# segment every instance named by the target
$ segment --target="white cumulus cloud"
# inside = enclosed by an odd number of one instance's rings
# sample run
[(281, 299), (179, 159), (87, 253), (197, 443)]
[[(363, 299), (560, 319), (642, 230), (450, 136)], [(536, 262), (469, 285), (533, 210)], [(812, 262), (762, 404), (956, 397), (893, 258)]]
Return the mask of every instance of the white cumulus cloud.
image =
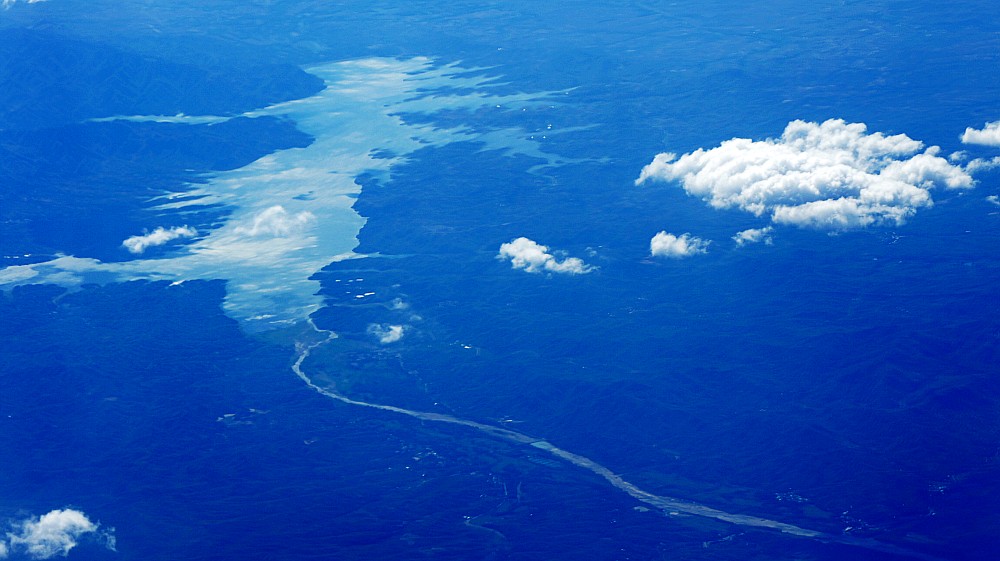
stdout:
[(974, 144), (992, 146), (1000, 146), (1000, 121), (987, 122), (982, 129), (967, 128), (961, 138), (961, 141), (966, 144)]
[(142, 235), (132, 236), (123, 241), (122, 245), (129, 251), (134, 254), (141, 254), (149, 247), (162, 245), (179, 238), (190, 238), (197, 235), (196, 229), (186, 226), (168, 228), (158, 227), (153, 231)]
[(265, 236), (284, 237), (298, 232), (315, 220), (315, 216), (311, 212), (303, 211), (292, 215), (282, 205), (275, 205), (255, 214), (249, 226), (240, 226), (236, 228), (237, 232), (254, 237)]
[(678, 258), (707, 253), (708, 246), (711, 242), (691, 235), (690, 233), (686, 233), (679, 236), (662, 231), (654, 236), (651, 240), (650, 245), (651, 252), (653, 256)]
[(525, 237), (519, 237), (507, 243), (501, 244), (497, 258), (503, 260), (510, 260), (513, 268), (532, 273), (551, 272), (549, 273), (582, 274), (590, 272), (594, 269), (578, 258), (568, 257), (560, 261), (550, 252), (549, 248)]
[(679, 181), (687, 193), (701, 198), (717, 209), (738, 208), (758, 216), (769, 215), (772, 222), (828, 230), (842, 230), (886, 223), (900, 225), (920, 208), (933, 205), (930, 189), (937, 187), (956, 189), (973, 187), (973, 179), (964, 169), (939, 156), (936, 145), (925, 149), (923, 143), (903, 134), (886, 136), (879, 132), (868, 134), (864, 124), (832, 119), (820, 124), (798, 120), (789, 123), (780, 138), (758, 141), (736, 138), (725, 141), (715, 148), (698, 150), (678, 157), (671, 153), (658, 154), (641, 172), (637, 185), (652, 180)]
[(390, 344), (401, 340), (405, 331), (405, 326), (401, 325), (379, 324), (373, 324), (368, 327), (368, 332), (376, 337), (381, 344)]
[(34, 517), (14, 523), (13, 531), (7, 533), (7, 545), (0, 551), (13, 552), (22, 551), (34, 559), (48, 559), (58, 556), (66, 556), (77, 544), (80, 537), (86, 534), (97, 532), (99, 525), (89, 520), (83, 512), (71, 509), (51, 511), (39, 517)]
[(771, 245), (773, 242), (770, 234), (774, 228), (769, 226), (763, 228), (742, 230), (732, 237), (738, 246), (763, 242), (767, 245)]
[(996, 156), (988, 159), (984, 158), (977, 158), (970, 161), (966, 164), (964, 168), (966, 172), (972, 174), (1000, 167), (1000, 156)]

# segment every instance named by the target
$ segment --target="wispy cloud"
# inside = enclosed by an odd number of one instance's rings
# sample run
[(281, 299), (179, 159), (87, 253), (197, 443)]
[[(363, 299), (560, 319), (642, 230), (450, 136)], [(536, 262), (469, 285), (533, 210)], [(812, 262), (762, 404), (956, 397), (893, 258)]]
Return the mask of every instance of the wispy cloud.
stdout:
[(158, 227), (153, 231), (142, 235), (132, 236), (123, 241), (122, 245), (129, 251), (134, 254), (140, 254), (150, 247), (163, 245), (173, 240), (180, 238), (190, 238), (197, 235), (197, 231), (193, 228), (186, 226), (168, 228)]
[[(6, 534), (6, 543), (0, 541), (0, 558), (13, 553), (22, 552), (33, 559), (50, 559), (57, 556), (65, 556), (76, 546), (83, 535), (98, 533), (100, 525), (91, 521), (83, 512), (72, 509), (52, 510), (44, 515), (13, 522), (11, 531)], [(102, 532), (100, 537), (107, 547), (114, 549), (113, 528)]]
[(759, 141), (737, 138), (725, 141), (715, 148), (698, 150), (678, 157), (671, 153), (660, 154), (642, 170), (637, 185), (654, 180), (679, 182), (688, 194), (702, 198), (715, 209), (737, 208), (758, 216), (769, 215), (773, 223), (828, 230), (843, 230), (879, 224), (902, 224), (919, 209), (933, 205), (930, 190), (935, 187), (954, 189), (972, 188), (973, 178), (962, 168), (937, 155), (940, 150), (935, 146), (924, 149), (924, 144), (903, 134), (886, 136), (879, 132), (868, 134), (864, 124), (831, 119), (820, 124), (796, 120), (788, 124), (780, 138)]
[[(18, 3), (18, 0), (2, 0), (1, 6), (5, 9), (9, 8), (14, 4)], [(31, 4), (45, 1), (47, 0), (25, 0), (25, 3)]]
[(961, 141), (966, 144), (973, 144), (991, 146), (1000, 146), (1000, 121), (987, 122), (982, 129), (967, 128), (961, 138)]
[(708, 247), (711, 242), (694, 236), (689, 233), (685, 233), (679, 236), (662, 231), (654, 236), (651, 240), (650, 245), (651, 254), (656, 257), (680, 258), (707, 253)]
[(579, 258), (567, 257), (560, 261), (556, 256), (549, 252), (549, 248), (525, 237), (520, 237), (501, 245), (497, 257), (498, 259), (511, 261), (512, 268), (523, 270), (530, 273), (541, 273), (584, 274), (592, 271), (593, 267), (586, 264)]

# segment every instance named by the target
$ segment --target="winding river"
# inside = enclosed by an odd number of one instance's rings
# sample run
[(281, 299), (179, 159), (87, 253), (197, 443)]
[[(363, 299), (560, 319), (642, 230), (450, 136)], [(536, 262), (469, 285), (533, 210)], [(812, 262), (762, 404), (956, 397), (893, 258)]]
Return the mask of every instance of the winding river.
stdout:
[(756, 516), (730, 513), (697, 503), (667, 496), (656, 495), (641, 489), (613, 472), (608, 468), (586, 457), (560, 448), (545, 440), (502, 428), (443, 414), (417, 411), (394, 406), (355, 400), (317, 385), (302, 369), (302, 365), (314, 349), (338, 337), (333, 332), (318, 328), (311, 318), (307, 321), (316, 332), (327, 337), (317, 342), (296, 344), (297, 357), (291, 368), (296, 375), (312, 389), (323, 395), (346, 404), (395, 413), (423, 420), (465, 426), (482, 432), (499, 439), (522, 445), (527, 445), (546, 452), (557, 458), (589, 471), (599, 476), (615, 487), (641, 502), (674, 516), (684, 514), (714, 519), (744, 527), (778, 530), (783, 533), (824, 542), (853, 546), (909, 558), (922, 559), (929, 561), (941, 561), (940, 558), (871, 539), (845, 535), (836, 535)]

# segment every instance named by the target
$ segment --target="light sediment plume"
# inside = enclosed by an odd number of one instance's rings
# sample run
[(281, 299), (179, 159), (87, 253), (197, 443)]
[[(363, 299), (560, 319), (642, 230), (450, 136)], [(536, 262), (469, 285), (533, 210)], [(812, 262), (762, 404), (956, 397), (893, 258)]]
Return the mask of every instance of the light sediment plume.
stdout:
[[(105, 262), (83, 256), (58, 255), (49, 261), (0, 268), (0, 291), (27, 284), (53, 284), (67, 287), (139, 280), (180, 282), (201, 279), (222, 279), (227, 282), (223, 310), (250, 333), (284, 328), (304, 320), (322, 305), (315, 273), (333, 262), (365, 256), (356, 253), (357, 236), (366, 220), (353, 207), (362, 188), (358, 178), (368, 176), (385, 181), (417, 151), (463, 142), (538, 162), (532, 169), (558, 166), (575, 161), (546, 152), (529, 131), (516, 127), (488, 127), (470, 118), (467, 124), (442, 127), (423, 120), (442, 111), (502, 113), (537, 107), (555, 107), (562, 92), (503, 93), (486, 70), (441, 64), (420, 57), (408, 59), (369, 58), (318, 65), (305, 69), (325, 83), (324, 89), (312, 96), (257, 109), (235, 117), (203, 115), (137, 115), (102, 118), (96, 121), (112, 121), (208, 125), (236, 118), (293, 120), (299, 130), (313, 138), (307, 146), (278, 150), (241, 167), (207, 174), (203, 180), (151, 200), (151, 211), (187, 221), (193, 209), (214, 207), (227, 210), (224, 221), (200, 232), (192, 226), (161, 228), (124, 240), (124, 249), (139, 256), (149, 247), (173, 242), (174, 246), (162, 255), (117, 262)], [(575, 260), (562, 261), (564, 269), (582, 268)]]

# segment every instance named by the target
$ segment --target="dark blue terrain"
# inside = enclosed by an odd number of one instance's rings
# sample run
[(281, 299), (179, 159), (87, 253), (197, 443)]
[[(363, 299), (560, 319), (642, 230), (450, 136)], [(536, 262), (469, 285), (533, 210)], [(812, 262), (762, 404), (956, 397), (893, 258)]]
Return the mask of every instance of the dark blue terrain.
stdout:
[[(634, 185), (641, 169), (662, 151), (686, 153), (734, 138), (773, 139), (789, 121), (839, 118), (988, 161), (1000, 147), (961, 144), (962, 130), (1000, 119), (1000, 14), (990, 2), (634, 2), (492, 3), (236, 1), (119, 3), (51, 0), (0, 7), (0, 546), (0, 559), (48, 558), (16, 544), (24, 523), (56, 509), (80, 510), (101, 529), (79, 535), (71, 559), (586, 559), (803, 560), (988, 559), (1000, 550), (1000, 206), (986, 198), (1000, 193), (996, 168), (977, 171), (973, 190), (933, 190), (934, 203), (905, 222), (836, 232), (777, 226), (772, 243), (737, 247), (731, 235), (769, 222), (742, 211), (713, 209), (671, 182)], [(365, 218), (353, 259), (335, 260), (314, 275), (324, 305), (310, 316), (316, 327), (338, 334), (302, 363), (314, 382), (356, 400), (442, 414), (519, 431), (594, 460), (648, 492), (854, 539), (871, 539), (914, 555), (804, 538), (649, 508), (586, 470), (475, 430), (346, 404), (316, 393), (291, 370), (304, 342), (318, 340), (307, 322), (250, 335), (224, 308), (228, 278), (86, 283), (20, 280), (24, 268), (66, 255), (114, 264), (137, 260), (121, 243), (137, 233), (190, 225), (203, 236), (224, 226), (235, 208), (213, 203), (176, 210), (156, 208), (152, 198), (186, 193), (219, 174), (315, 141), (292, 120), (247, 112), (318, 94), (325, 84), (305, 69), (318, 64), (371, 57), (406, 60), (418, 56), (498, 78), (478, 91), (441, 91), (453, 95), (557, 93), (523, 109), (463, 108), (398, 115), (404, 123), (467, 131), (468, 138), (418, 149), (386, 173), (361, 173), (353, 209)], [(497, 257), (499, 246), (522, 235), (593, 266), (588, 274), (528, 273)], [(712, 239), (707, 253), (677, 260), (650, 256), (650, 237), (662, 230)], [(483, 139), (509, 129), (521, 131), (544, 152), (564, 159), (559, 166)], [(110, 116), (234, 116), (211, 124), (103, 119)], [(142, 259), (171, 259), (193, 239), (149, 248)], [(402, 339), (378, 341), (385, 326), (404, 326)]]

